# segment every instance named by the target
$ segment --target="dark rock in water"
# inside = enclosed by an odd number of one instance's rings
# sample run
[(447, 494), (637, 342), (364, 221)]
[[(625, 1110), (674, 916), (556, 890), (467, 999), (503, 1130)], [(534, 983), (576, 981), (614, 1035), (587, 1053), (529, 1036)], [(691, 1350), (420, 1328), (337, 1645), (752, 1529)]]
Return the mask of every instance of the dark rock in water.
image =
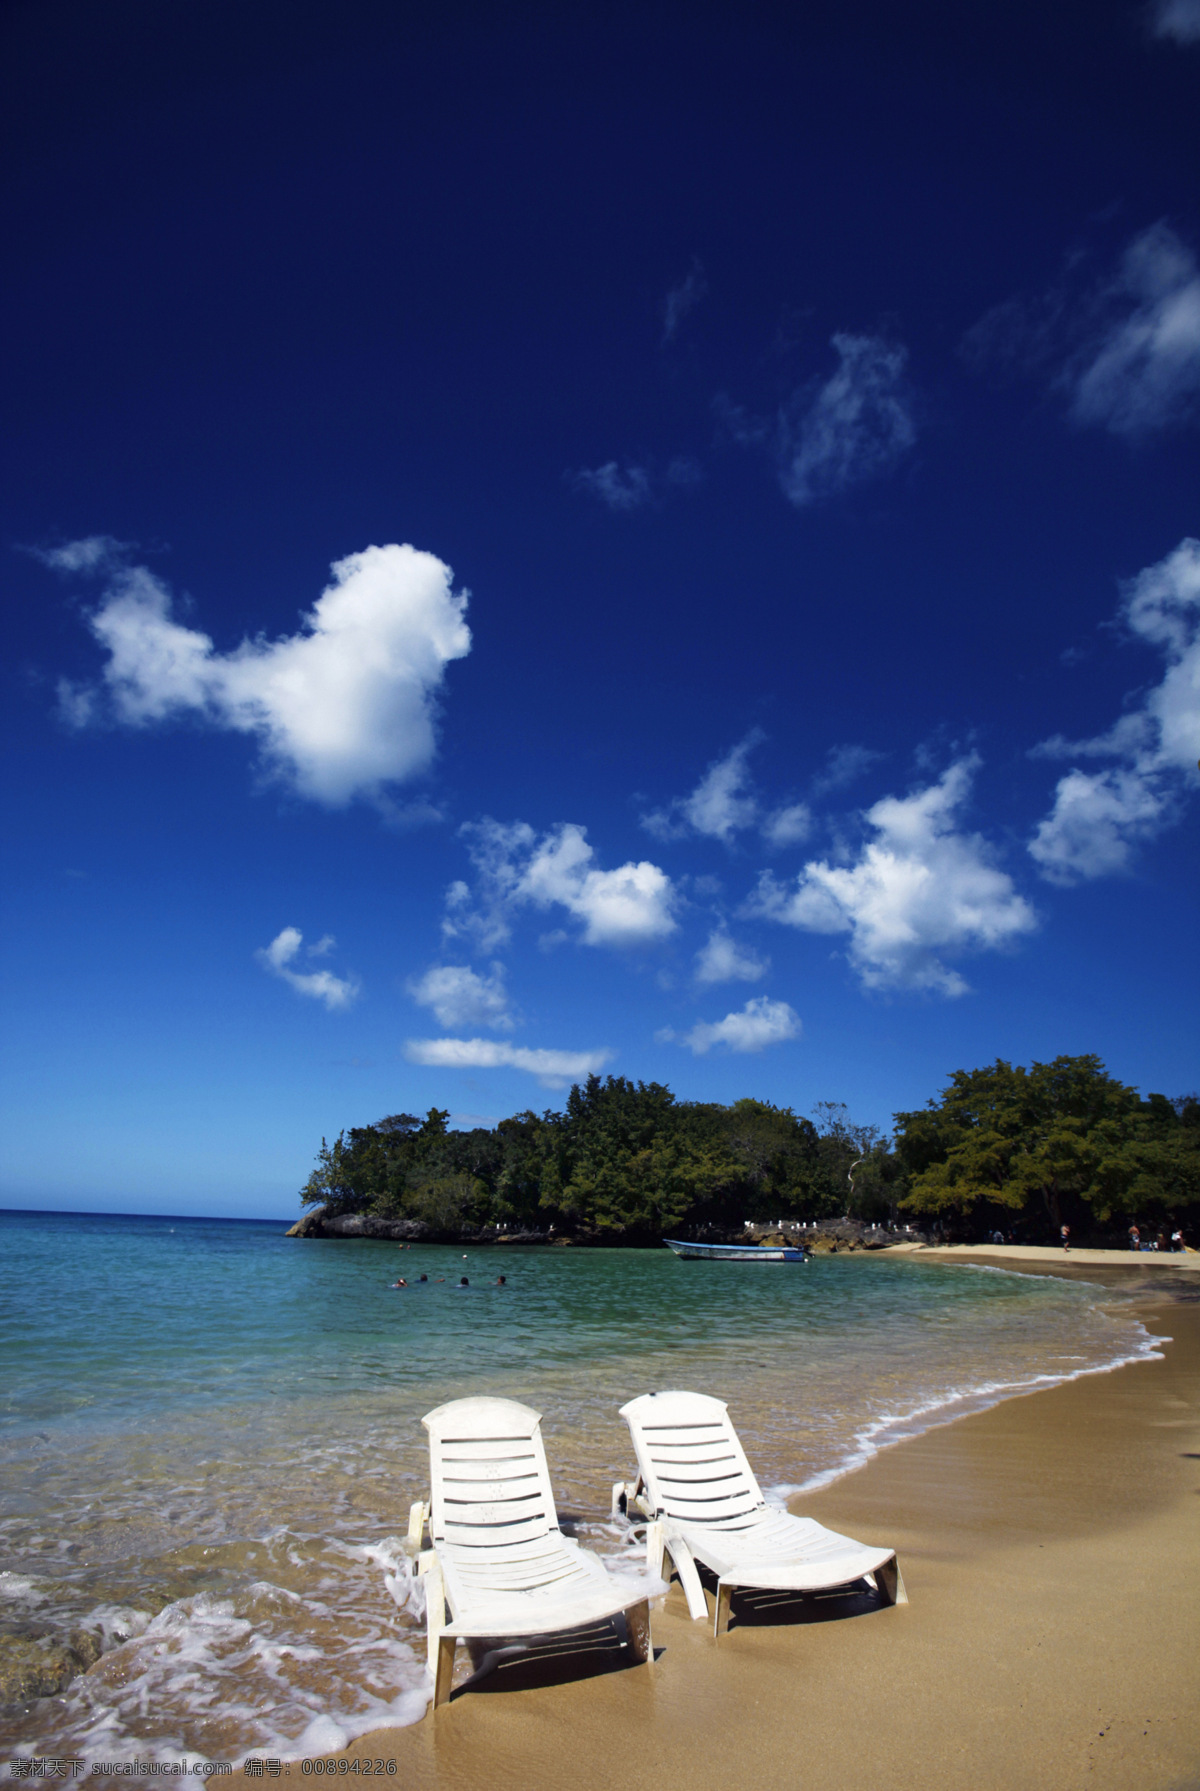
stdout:
[(88, 1631), (74, 1630), (67, 1643), (57, 1643), (50, 1637), (0, 1636), (0, 1704), (21, 1704), (36, 1698), (56, 1695), (100, 1657), (101, 1647), (98, 1638)]
[(285, 1235), (289, 1237), (322, 1236), (325, 1216), (325, 1208), (320, 1208), (309, 1212), (290, 1228)]

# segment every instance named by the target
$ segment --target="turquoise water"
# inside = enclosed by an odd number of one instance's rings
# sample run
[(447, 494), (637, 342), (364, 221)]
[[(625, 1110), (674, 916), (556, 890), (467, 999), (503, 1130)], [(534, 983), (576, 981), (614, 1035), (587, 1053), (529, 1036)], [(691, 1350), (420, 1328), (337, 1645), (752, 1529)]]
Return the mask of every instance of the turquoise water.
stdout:
[(0, 1627), (55, 1633), (81, 1623), (103, 1630), (111, 1648), (68, 1692), (0, 1724), (0, 1741), (51, 1755), (237, 1758), (250, 1751), (303, 1756), (385, 1723), (416, 1720), (426, 1704), (419, 1610), (404, 1588), (400, 1546), (410, 1502), (426, 1490), (423, 1412), (468, 1392), (514, 1396), (540, 1409), (561, 1514), (576, 1519), (583, 1539), (630, 1568), (626, 1541), (607, 1521), (610, 1485), (633, 1467), (618, 1405), (642, 1390), (689, 1386), (727, 1398), (761, 1483), (776, 1496), (834, 1479), (886, 1443), (1019, 1390), (1147, 1354), (1153, 1346), (1142, 1325), (1105, 1291), (1084, 1284), (927, 1262), (838, 1255), (800, 1266), (682, 1263), (666, 1251), (475, 1250), (285, 1239), (283, 1224), (11, 1213), (0, 1217)]

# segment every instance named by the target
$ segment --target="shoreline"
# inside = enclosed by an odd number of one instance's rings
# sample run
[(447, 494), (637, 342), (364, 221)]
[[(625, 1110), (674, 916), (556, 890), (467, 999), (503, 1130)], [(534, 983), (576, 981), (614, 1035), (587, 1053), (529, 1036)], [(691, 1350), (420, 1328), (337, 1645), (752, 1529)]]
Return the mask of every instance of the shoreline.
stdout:
[(974, 1244), (938, 1245), (908, 1242), (883, 1247), (872, 1253), (881, 1256), (971, 1262), (983, 1261), (998, 1266), (1025, 1265), (1056, 1265), (1058, 1269), (1068, 1271), (1077, 1265), (1117, 1270), (1172, 1271), (1200, 1274), (1200, 1252), (1188, 1250), (1181, 1253), (1073, 1247), (1068, 1252), (1058, 1246)]
[[(554, 1791), (567, 1780), (584, 1791), (624, 1781), (675, 1790), (754, 1778), (758, 1791), (784, 1791), (813, 1782), (826, 1791), (988, 1788), (1057, 1791), (1085, 1782), (1119, 1791), (1176, 1791), (1200, 1783), (1200, 1723), (1191, 1664), (1200, 1645), (1200, 1546), (1193, 1511), (1200, 1472), (1200, 1286), (1157, 1284), (1136, 1305), (1149, 1330), (1167, 1338), (1160, 1355), (1020, 1394), (889, 1445), (829, 1486), (789, 1498), (789, 1508), (867, 1541), (897, 1546), (912, 1603), (905, 1607), (734, 1628), (718, 1646), (705, 1624), (690, 1624), (677, 1583), (654, 1617), (655, 1665), (538, 1685), (484, 1683), (409, 1728), (371, 1731), (330, 1759), (391, 1762), (413, 1791)], [(1059, 1273), (1090, 1268), (1047, 1250)]]

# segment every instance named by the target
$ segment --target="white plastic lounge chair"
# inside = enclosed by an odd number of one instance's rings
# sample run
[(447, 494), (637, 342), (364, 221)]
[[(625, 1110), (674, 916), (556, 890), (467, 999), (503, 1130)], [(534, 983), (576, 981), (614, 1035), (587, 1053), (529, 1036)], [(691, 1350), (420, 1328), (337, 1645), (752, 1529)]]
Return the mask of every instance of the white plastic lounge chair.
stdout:
[[(652, 1658), (648, 1598), (621, 1591), (597, 1557), (563, 1535), (557, 1518), (537, 1412), (509, 1399), (475, 1397), (444, 1404), (423, 1417), (430, 1439), (431, 1501), (411, 1507), (408, 1543), (426, 1590), (428, 1663), (434, 1679), (434, 1709), (449, 1699), (456, 1647), (459, 1640), (515, 1641), (516, 1647), (502, 1649), (503, 1656), (544, 1651), (519, 1638), (564, 1638), (556, 1653), (611, 1643), (610, 1621), (623, 1615), (630, 1654), (641, 1663)], [(421, 1552), (426, 1521), (432, 1547)]]
[(635, 1508), (651, 1520), (647, 1534), (647, 1567), (662, 1575), (664, 1552), (669, 1554), (684, 1589), (693, 1621), (707, 1616), (707, 1604), (696, 1567), (699, 1561), (719, 1578), (714, 1633), (718, 1637), (728, 1629), (732, 1592), (739, 1587), (801, 1592), (827, 1590), (867, 1579), (889, 1603), (908, 1602), (894, 1550), (868, 1547), (804, 1518), (767, 1506), (722, 1401), (696, 1392), (670, 1391), (641, 1396), (620, 1409), (631, 1431), (639, 1468), (638, 1482), (614, 1487), (614, 1515), (622, 1504), (630, 1516)]

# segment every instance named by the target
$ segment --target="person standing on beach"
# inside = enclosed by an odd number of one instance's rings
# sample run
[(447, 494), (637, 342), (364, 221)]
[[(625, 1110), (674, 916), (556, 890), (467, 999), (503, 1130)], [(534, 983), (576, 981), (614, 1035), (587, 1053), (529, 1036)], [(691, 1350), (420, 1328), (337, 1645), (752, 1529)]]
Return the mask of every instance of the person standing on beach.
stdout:
[(1135, 1252), (1139, 1251), (1140, 1245), (1140, 1232), (1137, 1224), (1132, 1224), (1129, 1229), (1129, 1246), (1131, 1250)]
[(1063, 1224), (1060, 1229), (1060, 1233), (1064, 1252), (1069, 1252), (1069, 1225)]

